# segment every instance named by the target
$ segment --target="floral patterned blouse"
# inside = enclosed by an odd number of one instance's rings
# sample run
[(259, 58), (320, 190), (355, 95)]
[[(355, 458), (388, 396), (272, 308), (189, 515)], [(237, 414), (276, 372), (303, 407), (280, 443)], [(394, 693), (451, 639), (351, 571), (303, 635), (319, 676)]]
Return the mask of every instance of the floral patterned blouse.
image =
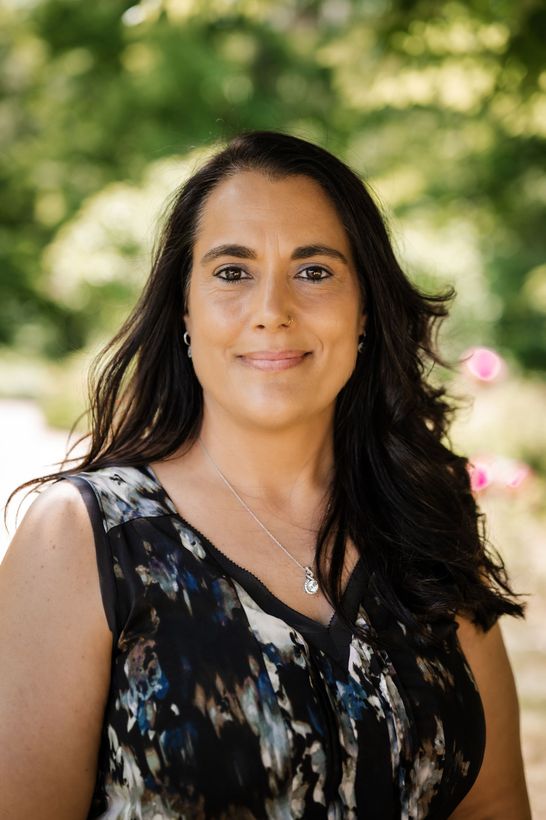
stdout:
[(344, 603), (353, 623), (380, 639), (375, 650), (335, 615), (326, 627), (282, 603), (253, 575), (232, 562), (178, 513), (150, 466), (118, 466), (69, 476), (84, 498), (93, 525), (103, 604), (113, 636), (110, 689), (104, 716), (95, 789), (88, 817), (130, 820), (233, 818), (238, 820), (303, 818), (387, 820), (449, 817), (475, 781), (483, 759), (485, 726), (481, 699), (459, 643), (454, 619), (429, 627), (440, 632), (442, 649), (416, 649), (406, 639), (405, 630), (371, 595), (362, 559), (356, 565), (344, 592)]

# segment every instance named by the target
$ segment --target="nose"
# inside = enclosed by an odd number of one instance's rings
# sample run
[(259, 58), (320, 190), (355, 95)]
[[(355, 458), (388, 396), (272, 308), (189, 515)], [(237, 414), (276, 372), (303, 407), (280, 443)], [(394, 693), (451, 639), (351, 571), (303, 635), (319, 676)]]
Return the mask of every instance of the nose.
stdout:
[(255, 327), (272, 330), (282, 326), (287, 326), (291, 323), (294, 310), (292, 303), (289, 286), (282, 276), (271, 275), (264, 276), (256, 290), (253, 308), (253, 322)]

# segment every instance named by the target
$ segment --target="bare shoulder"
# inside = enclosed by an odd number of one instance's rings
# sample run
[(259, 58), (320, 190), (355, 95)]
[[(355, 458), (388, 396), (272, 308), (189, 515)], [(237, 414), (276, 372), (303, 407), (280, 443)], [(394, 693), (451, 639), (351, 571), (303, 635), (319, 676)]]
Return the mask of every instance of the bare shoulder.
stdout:
[(13, 537), (0, 568), (0, 579), (3, 584), (19, 588), (21, 602), (28, 596), (27, 590), (34, 588), (33, 600), (36, 605), (41, 599), (40, 591), (50, 588), (58, 605), (67, 598), (71, 598), (74, 592), (92, 588), (97, 575), (94, 539), (91, 523), (85, 503), (79, 491), (71, 482), (62, 480), (41, 491), (27, 510)]
[(531, 816), (521, 752), (519, 705), (514, 677), (499, 622), (485, 632), (465, 616), (457, 615), (459, 643), (475, 679), (483, 703), (486, 725), (486, 745), (483, 763), (476, 781), (469, 793), (451, 816), (455, 820), (498, 820), (509, 817), (513, 820), (530, 820)]
[(46, 526), (51, 529), (60, 524), (65, 524), (69, 522), (73, 525), (78, 524), (84, 529), (87, 523), (87, 511), (82, 496), (73, 483), (67, 480), (61, 480), (49, 485), (44, 489), (40, 490), (26, 512), (15, 534), (14, 540), (21, 540), (25, 533), (35, 526)]
[(93, 532), (85, 504), (77, 488), (67, 481), (61, 481), (42, 491), (29, 508), (19, 526), (0, 567), (0, 665), (3, 671), (0, 677), (0, 778), (5, 785), (0, 795), (0, 816), (16, 819), (36, 816), (61, 820), (86, 816), (96, 771), (96, 762), (102, 719), (108, 688), (112, 637), (108, 627), (100, 593)]

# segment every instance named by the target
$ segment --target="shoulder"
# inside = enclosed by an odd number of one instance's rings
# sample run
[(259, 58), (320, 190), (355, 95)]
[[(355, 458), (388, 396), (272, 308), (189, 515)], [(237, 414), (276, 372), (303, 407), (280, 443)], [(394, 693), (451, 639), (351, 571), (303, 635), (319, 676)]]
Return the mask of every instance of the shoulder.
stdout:
[[(16, 655), (24, 646), (36, 652), (48, 647), (56, 658), (77, 650), (80, 641), (105, 661), (111, 652), (112, 634), (107, 621), (100, 590), (94, 532), (85, 504), (77, 489), (68, 482), (60, 481), (42, 491), (29, 507), (10, 544), (0, 568), (0, 628), (5, 638), (5, 627), (12, 637), (11, 651)], [(10, 643), (6, 640), (3, 649)]]
[[(63, 480), (42, 491), (28, 509), (15, 534), (0, 568), (0, 665), (3, 671), (0, 681), (0, 766), (6, 775), (6, 787), (0, 796), (0, 815), (14, 817), (42, 816), (59, 818), (81, 816), (93, 786), (102, 717), (108, 691), (112, 640), (101, 599), (92, 528), (84, 501), (76, 488)], [(67, 804), (61, 808), (60, 795)], [(29, 777), (34, 787), (28, 790)]]
[(505, 645), (499, 621), (486, 632), (465, 616), (458, 614), (455, 619), (458, 625), (457, 636), (463, 653), (472, 673), (482, 701), (486, 725), (486, 745), (482, 767), (472, 788), (452, 816), (456, 820), (486, 816), (494, 819), (509, 816), (515, 820), (527, 820), (531, 817), (526, 787), (522, 758), (519, 719), (519, 705), (515, 681), (509, 657)]
[[(26, 607), (31, 601), (34, 613), (43, 606), (43, 616), (53, 617), (65, 607), (76, 606), (77, 596), (84, 596), (79, 600), (82, 606), (86, 600), (92, 607), (101, 600), (92, 592), (96, 586), (97, 570), (93, 529), (85, 502), (77, 488), (66, 481), (60, 481), (41, 491), (26, 512), (14, 535), (1, 566), (0, 589), (19, 590), (12, 602), (14, 606)], [(101, 607), (97, 606), (97, 614), (103, 615)], [(13, 596), (6, 594), (3, 604)]]
[[(76, 536), (92, 543), (92, 533), (85, 503), (76, 487), (65, 481), (55, 483), (40, 491), (29, 507), (17, 529), (6, 555), (6, 559), (15, 560), (22, 553), (25, 560), (33, 557), (37, 559), (58, 550), (66, 550), (67, 555), (83, 555), (86, 550), (75, 550), (68, 547)], [(32, 570), (32, 562), (28, 569)]]
[(499, 682), (499, 678), (505, 682), (509, 677), (513, 682), (513, 674), (498, 619), (489, 630), (485, 631), (467, 616), (459, 613), (454, 617), (457, 624), (457, 637), (464, 656), (470, 668), (485, 707), (494, 689), (494, 684)]

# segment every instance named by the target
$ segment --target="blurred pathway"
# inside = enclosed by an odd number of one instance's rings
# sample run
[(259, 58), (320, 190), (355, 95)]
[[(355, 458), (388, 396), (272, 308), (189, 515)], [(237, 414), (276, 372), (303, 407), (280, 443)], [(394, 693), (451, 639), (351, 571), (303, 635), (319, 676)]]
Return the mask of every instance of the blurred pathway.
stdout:
[[(46, 425), (41, 411), (34, 402), (21, 400), (0, 400), (0, 508), (1, 512), (0, 531), (0, 561), (14, 532), (15, 517), (18, 505), (24, 496), (25, 491), (19, 493), (10, 505), (8, 520), (9, 534), (4, 526), (3, 517), (5, 504), (9, 495), (20, 483), (47, 473), (56, 469), (55, 463), (65, 455), (68, 433), (50, 429)], [(20, 521), (24, 511), (36, 496), (32, 494), (21, 506), (18, 520)]]

